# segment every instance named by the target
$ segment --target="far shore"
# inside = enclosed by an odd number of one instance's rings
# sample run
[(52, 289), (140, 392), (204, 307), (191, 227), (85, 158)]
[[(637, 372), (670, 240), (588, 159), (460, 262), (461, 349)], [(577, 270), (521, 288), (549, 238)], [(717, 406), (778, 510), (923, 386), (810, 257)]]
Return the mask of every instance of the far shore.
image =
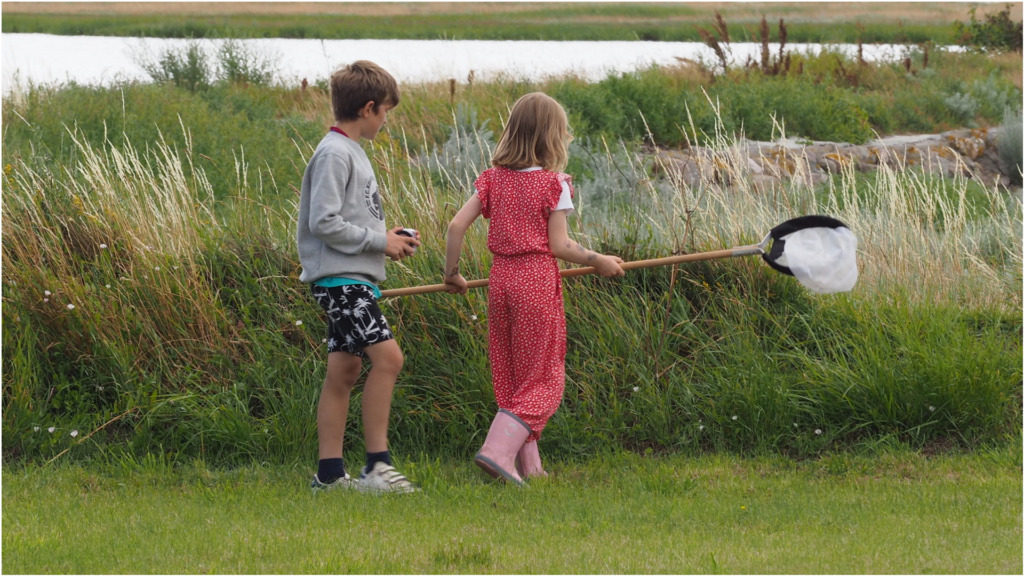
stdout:
[[(488, 2), (3, 2), (2, 9), (3, 14), (152, 15), (195, 15), (206, 16), (247, 14), (260, 15), (351, 15), (383, 17), (413, 15), (514, 13), (541, 9), (580, 5), (580, 3)], [(716, 10), (727, 20), (756, 21), (766, 15), (778, 15), (791, 22), (890, 22), (896, 20), (911, 22), (948, 23), (965, 20), (971, 7), (976, 7), (978, 17), (1002, 10), (1006, 4), (995, 2), (970, 3), (966, 2), (699, 2), (695, 3), (648, 3), (654, 5), (680, 5), (680, 13), (671, 20), (706, 24)], [(1021, 19), (1022, 3), (1011, 3), (1011, 18)], [(615, 3), (595, 2), (605, 6)], [(627, 21), (629, 17), (621, 16), (620, 20)], [(628, 3), (634, 6), (644, 5), (639, 3)]]

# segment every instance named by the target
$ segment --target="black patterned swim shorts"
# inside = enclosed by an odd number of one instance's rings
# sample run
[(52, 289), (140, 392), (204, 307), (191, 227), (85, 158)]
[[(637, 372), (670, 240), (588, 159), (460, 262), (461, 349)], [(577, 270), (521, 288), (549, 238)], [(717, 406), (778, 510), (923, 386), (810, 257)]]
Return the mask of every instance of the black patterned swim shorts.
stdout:
[(327, 320), (327, 345), (328, 353), (341, 351), (362, 357), (367, 346), (386, 341), (394, 338), (389, 326), (380, 309), (372, 289), (368, 286), (360, 284), (331, 287), (318, 286), (314, 284), (311, 288), (313, 296), (325, 312)]

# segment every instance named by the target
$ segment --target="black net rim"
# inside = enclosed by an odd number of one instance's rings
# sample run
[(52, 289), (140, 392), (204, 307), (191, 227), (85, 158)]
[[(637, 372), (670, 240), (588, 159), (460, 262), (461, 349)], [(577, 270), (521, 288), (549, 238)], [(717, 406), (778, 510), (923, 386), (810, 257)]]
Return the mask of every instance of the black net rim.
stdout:
[(850, 228), (840, 220), (828, 216), (820, 215), (809, 215), (790, 219), (772, 228), (769, 234), (773, 241), (771, 249), (761, 255), (766, 263), (774, 269), (785, 274), (793, 276), (792, 270), (788, 267), (778, 263), (777, 259), (783, 255), (785, 248), (785, 242), (782, 238), (798, 231), (810, 228)]

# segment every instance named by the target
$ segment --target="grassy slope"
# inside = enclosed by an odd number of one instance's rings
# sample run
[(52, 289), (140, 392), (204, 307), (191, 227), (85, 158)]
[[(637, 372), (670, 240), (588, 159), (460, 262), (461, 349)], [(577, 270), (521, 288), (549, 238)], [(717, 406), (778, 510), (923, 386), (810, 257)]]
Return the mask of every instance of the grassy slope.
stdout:
[[(295, 191), (307, 155), (322, 133), (328, 98), (314, 87), (301, 94), (281, 88), (225, 87), (198, 94), (151, 84), (118, 89), (38, 91), (18, 107), (5, 101), (4, 284), (4, 454), (47, 458), (71, 444), (70, 430), (91, 431), (122, 413), (128, 415), (108, 429), (110, 440), (143, 452), (159, 445), (213, 462), (290, 461), (313, 456), (311, 414), (322, 373), (320, 313), (298, 282), (292, 235)], [(1020, 338), (1019, 250), (1003, 239), (1020, 238), (1012, 207), (987, 220), (988, 195), (950, 191), (941, 208), (933, 199), (949, 185), (907, 174), (872, 177), (850, 173), (848, 187), (859, 200), (819, 208), (849, 221), (863, 238), (861, 289), (851, 298), (813, 299), (755, 260), (681, 269), (672, 288), (668, 269), (632, 274), (613, 290), (583, 279), (566, 284), (570, 331), (569, 392), (549, 437), (559, 454), (588, 454), (605, 445), (676, 450), (699, 444), (717, 450), (783, 447), (805, 455), (861, 434), (894, 435), (919, 443), (953, 435), (966, 444), (1020, 421), (1003, 419), (1002, 406), (1019, 406)], [(492, 406), (486, 360), (485, 291), (463, 300), (436, 295), (384, 304), (410, 360), (396, 397), (394, 439), (400, 453), (457, 454), (474, 443)], [(444, 228), (461, 198), (458, 186), (413, 160), (443, 143), (454, 105), (445, 86), (414, 86), (371, 151), (390, 203), (389, 220), (420, 229), (427, 245), (413, 258), (389, 269), (388, 287), (434, 283), (443, 253)], [(573, 172), (588, 206), (581, 229), (628, 259), (666, 255), (679, 243), (659, 244), (645, 235), (683, 228), (678, 204), (664, 203), (645, 167), (580, 151)], [(757, 240), (789, 210), (806, 210), (810, 197), (751, 195), (749, 208), (707, 195), (693, 219), (694, 247), (708, 249)], [(644, 79), (562, 88), (560, 93), (605, 115), (637, 93), (652, 125), (677, 98), (650, 73)], [(979, 55), (932, 59), (937, 73), (916, 81), (900, 71), (890, 87), (903, 101), (942, 97), (949, 76), (969, 86), (988, 75)], [(505, 105), (528, 87), (507, 81), (460, 88), (457, 101), (497, 126)], [(95, 154), (73, 146), (61, 122), (70, 117), (84, 137), (103, 150), (86, 170), (110, 181), (114, 195), (95, 194), (81, 175), (80, 161)], [(132, 176), (114, 172), (112, 156), (137, 149), (145, 159), (158, 158), (153, 126), (166, 136), (173, 162), (137, 165)], [(468, 277), (486, 277), (487, 257), (478, 233), (463, 261)], [(600, 234), (599, 201), (632, 236)], [(162, 173), (183, 171), (190, 179), (175, 191), (152, 185)], [(734, 90), (756, 104), (776, 84), (744, 89), (738, 81)], [(158, 205), (175, 207), (149, 219), (151, 191), (174, 193)], [(155, 294), (134, 277), (159, 273), (168, 289)], [(411, 156), (403, 140), (422, 131), (439, 139), (424, 138)], [(65, 242), (60, 222), (74, 222), (74, 242)], [(242, 150), (248, 166), (241, 177), (233, 170)], [(71, 456), (89, 458), (96, 450), (82, 445)], [(61, 428), (61, 434), (33, 433), (33, 426)], [(888, 246), (897, 246), (903, 257), (893, 267)], [(95, 259), (100, 243), (110, 246), (110, 258)], [(657, 219), (639, 218), (635, 209), (649, 207)], [(453, 376), (452, 357), (468, 366)], [(47, 203), (30, 192), (48, 189)], [(599, 89), (618, 96), (603, 101)], [(67, 339), (68, 331), (91, 337)]]

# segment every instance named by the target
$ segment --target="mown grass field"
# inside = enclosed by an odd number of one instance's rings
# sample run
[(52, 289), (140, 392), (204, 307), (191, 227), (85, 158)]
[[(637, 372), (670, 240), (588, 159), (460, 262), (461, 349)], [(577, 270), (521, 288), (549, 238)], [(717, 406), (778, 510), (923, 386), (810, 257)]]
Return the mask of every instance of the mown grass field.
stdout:
[(547, 573), (632, 574), (883, 573), (1010, 574), (1022, 570), (1020, 450), (1003, 449), (933, 457), (886, 449), (870, 455), (837, 454), (813, 461), (722, 456), (646, 458), (622, 454), (601, 456), (588, 461), (548, 464), (553, 475), (521, 489), (485, 482), (482, 473), (464, 461), (404, 461), (404, 468), (423, 485), (423, 493), (382, 498), (353, 492), (308, 493), (306, 470), (252, 466), (213, 471), (201, 464), (172, 468), (155, 460), (97, 466), (5, 469), (3, 492), (3, 573), (394, 573)]

